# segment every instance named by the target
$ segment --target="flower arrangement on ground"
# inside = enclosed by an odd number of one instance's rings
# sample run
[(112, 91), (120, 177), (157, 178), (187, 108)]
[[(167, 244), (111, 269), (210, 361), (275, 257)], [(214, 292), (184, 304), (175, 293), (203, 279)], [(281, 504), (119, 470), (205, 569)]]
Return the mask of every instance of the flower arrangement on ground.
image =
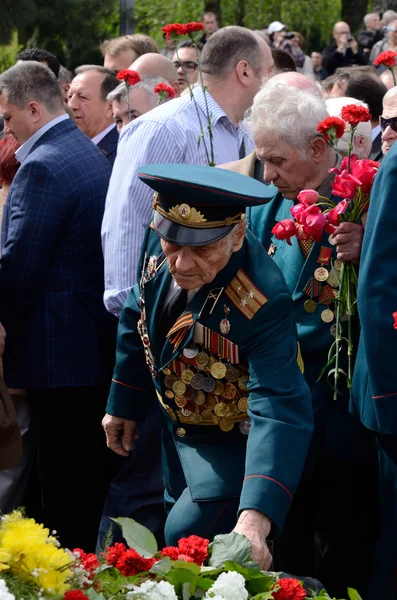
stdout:
[[(71, 551), (60, 548), (56, 538), (45, 528), (31, 519), (25, 518), (20, 511), (15, 511), (1, 518), (0, 530), (0, 600), (151, 600), (188, 600), (192, 599), (213, 600), (302, 600), (306, 599), (331, 600), (325, 590), (318, 592), (306, 590), (298, 579), (280, 576), (276, 573), (264, 573), (250, 560), (251, 547), (247, 538), (235, 533), (217, 536), (211, 545), (208, 540), (194, 535), (181, 539), (176, 547), (167, 547), (159, 551), (154, 536), (146, 529), (131, 519), (124, 518), (114, 519), (121, 527), (123, 535), (128, 545), (121, 543), (110, 545), (98, 556), (78, 548)], [(361, 600), (354, 590), (349, 590), (349, 600)]]
[[(346, 105), (341, 112), (342, 119), (330, 117), (322, 121), (318, 126), (318, 131), (337, 153), (337, 140), (343, 135), (347, 122), (350, 126), (350, 138), (348, 156), (342, 160), (340, 168), (331, 169), (335, 176), (332, 186), (332, 199), (321, 196), (314, 190), (302, 190), (297, 198), (299, 202), (290, 209), (293, 219), (285, 219), (274, 226), (272, 233), (279, 239), (284, 239), (291, 245), (291, 238), (295, 236), (300, 240), (313, 240), (320, 243), (324, 233), (332, 235), (341, 222), (361, 223), (368, 209), (370, 192), (380, 163), (370, 160), (359, 160), (352, 153), (354, 133), (359, 123), (369, 121), (371, 116), (367, 108), (355, 105)], [(332, 249), (324, 248), (323, 263), (315, 272), (311, 290), (315, 288), (320, 292), (318, 303), (311, 301), (315, 312), (318, 304), (323, 305), (322, 321), (331, 322), (334, 318), (334, 312), (328, 308), (331, 302), (335, 303), (335, 339), (330, 348), (327, 363), (319, 375), (319, 380), (326, 372), (328, 381), (334, 390), (334, 399), (337, 399), (340, 375), (346, 377), (347, 386), (350, 390), (353, 373), (353, 346), (352, 317), (356, 311), (358, 279), (356, 266), (351, 262), (336, 261), (331, 267), (340, 274), (334, 287), (326, 286), (327, 294), (322, 293), (322, 284), (327, 281), (330, 273), (325, 267), (331, 261)], [(347, 347), (347, 373), (342, 368), (340, 358)], [(347, 334), (343, 335), (342, 320), (347, 320)], [(335, 244), (330, 237), (330, 243)]]
[[(200, 82), (203, 92), (206, 110), (206, 118), (207, 122), (205, 130), (201, 119), (200, 111), (195, 98), (192, 87), (189, 82), (186, 72), (184, 73), (190, 94), (191, 99), (194, 103), (197, 116), (200, 126), (200, 135), (198, 141), (198, 146), (203, 142), (208, 166), (215, 166), (214, 150), (213, 143), (212, 118), (210, 114), (206, 94), (208, 90), (204, 85), (200, 61), (200, 57), (197, 45), (197, 34), (205, 28), (201, 22), (190, 22), (185, 24), (176, 23), (167, 25), (161, 28), (167, 38), (171, 37), (176, 41), (181, 36), (188, 36), (191, 40), (195, 50), (199, 73)], [(207, 146), (206, 136), (207, 132), (209, 139), (209, 150)], [(176, 46), (176, 54), (179, 61), (178, 49)]]

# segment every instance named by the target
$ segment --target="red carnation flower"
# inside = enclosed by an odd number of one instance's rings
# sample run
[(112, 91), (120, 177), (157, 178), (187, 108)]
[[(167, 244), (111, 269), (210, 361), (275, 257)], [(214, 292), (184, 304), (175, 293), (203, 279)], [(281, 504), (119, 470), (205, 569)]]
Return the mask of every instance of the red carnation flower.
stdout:
[(159, 95), (160, 99), (160, 101), (169, 99), (173, 99), (175, 97), (176, 93), (173, 87), (163, 82), (154, 87), (153, 91)]
[(397, 52), (395, 52), (391, 50), (380, 53), (374, 61), (374, 65), (376, 66), (383, 65), (387, 67), (392, 68), (396, 66), (396, 62)]
[(359, 106), (354, 104), (350, 104), (343, 107), (341, 111), (341, 115), (343, 120), (347, 123), (351, 125), (351, 127), (355, 127), (361, 122), (366, 122), (370, 121), (372, 117), (367, 107)]
[(169, 546), (171, 547), (166, 547), (162, 549), (161, 553), (163, 557), (168, 557), (172, 560), (177, 560), (179, 557), (179, 549), (175, 547)]
[(157, 559), (154, 558), (146, 559), (138, 554), (134, 549), (130, 548), (123, 553), (117, 562), (116, 567), (124, 576), (132, 576), (150, 570), (150, 569), (156, 561)]
[(394, 312), (392, 315), (394, 319), (394, 329), (397, 329), (397, 312)]
[(68, 590), (64, 595), (63, 600), (89, 600), (88, 596), (83, 592), (80, 590)]
[(178, 543), (178, 548), (180, 553), (179, 558), (183, 555), (183, 561), (188, 559), (185, 557), (190, 557), (197, 565), (201, 566), (208, 557), (208, 548), (209, 540), (200, 537), (195, 535), (188, 536), (190, 537), (180, 539)]
[(100, 565), (98, 558), (94, 553), (90, 553), (86, 555), (86, 556), (82, 562), (81, 561), (81, 566), (93, 576), (94, 572)]
[(164, 27), (162, 27), (162, 31), (166, 34), (165, 37), (167, 38), (171, 37), (175, 37), (178, 35), (182, 35), (182, 36), (187, 34), (187, 26), (183, 24), (176, 23), (174, 24), (169, 24)]
[(104, 558), (107, 564), (115, 567), (118, 561), (122, 555), (128, 548), (122, 543), (116, 543), (112, 546), (109, 546), (104, 554)]
[(273, 600), (304, 600), (306, 597), (306, 592), (299, 581), (296, 579), (281, 578), (278, 582), (273, 585), (271, 589), (278, 587), (279, 589), (273, 593)]
[(332, 140), (333, 137), (338, 139), (342, 137), (345, 131), (346, 127), (345, 123), (340, 118), (336, 117), (328, 117), (320, 122), (317, 127), (318, 132), (324, 135), (324, 139), (327, 141)]
[(186, 24), (186, 29), (188, 34), (189, 34), (200, 31), (204, 29), (204, 25), (200, 22), (190, 22)]
[(140, 82), (141, 80), (139, 73), (133, 70), (128, 69), (124, 69), (124, 70), (119, 71), (116, 76), (118, 80), (120, 80), (124, 81), (128, 85), (134, 85)]

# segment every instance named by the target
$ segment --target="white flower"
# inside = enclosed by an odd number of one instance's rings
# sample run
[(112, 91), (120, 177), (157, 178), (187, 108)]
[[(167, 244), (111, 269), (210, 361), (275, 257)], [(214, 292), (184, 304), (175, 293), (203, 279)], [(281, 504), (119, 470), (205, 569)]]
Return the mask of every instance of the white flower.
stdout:
[(174, 587), (169, 583), (165, 581), (160, 581), (159, 583), (151, 581), (146, 581), (139, 586), (132, 586), (134, 591), (128, 592), (126, 596), (127, 600), (178, 600)]
[(210, 589), (205, 594), (205, 600), (221, 600), (222, 597), (225, 600), (248, 600), (248, 592), (245, 587), (245, 578), (240, 574), (233, 571), (228, 571), (220, 574)]
[(10, 593), (6, 584), (5, 580), (1, 579), (0, 580), (0, 600), (16, 600), (14, 595)]

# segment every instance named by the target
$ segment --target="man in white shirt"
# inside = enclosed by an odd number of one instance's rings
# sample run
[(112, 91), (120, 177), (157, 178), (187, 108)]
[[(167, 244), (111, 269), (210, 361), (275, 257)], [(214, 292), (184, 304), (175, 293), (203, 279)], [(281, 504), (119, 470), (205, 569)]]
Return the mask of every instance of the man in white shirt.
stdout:
[(76, 75), (71, 84), (68, 94), (68, 105), (73, 112), (77, 126), (100, 148), (112, 166), (116, 157), (118, 138), (118, 133), (113, 119), (112, 102), (107, 99), (107, 95), (121, 83), (112, 72), (103, 67), (95, 65), (84, 65), (76, 68)]

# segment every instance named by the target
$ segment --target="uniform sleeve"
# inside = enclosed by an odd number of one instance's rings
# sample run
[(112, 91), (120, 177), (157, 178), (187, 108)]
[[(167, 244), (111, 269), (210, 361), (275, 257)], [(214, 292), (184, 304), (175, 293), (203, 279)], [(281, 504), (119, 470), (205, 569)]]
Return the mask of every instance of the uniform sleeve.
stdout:
[(396, 363), (397, 331), (393, 325), (393, 313), (397, 311), (397, 270), (396, 266), (397, 248), (397, 222), (396, 199), (397, 173), (397, 144), (388, 153), (375, 180), (366, 225), (360, 269), (358, 300), (362, 340), (365, 351), (371, 394), (377, 416), (380, 432), (397, 433), (397, 376)]
[(139, 303), (139, 291), (138, 286), (134, 286), (128, 297), (121, 314), (117, 334), (116, 365), (114, 370), (106, 412), (111, 415), (138, 421), (142, 421), (146, 417), (155, 394), (152, 378), (146, 363), (144, 351), (137, 327), (140, 316)]
[(129, 126), (121, 135), (107, 195), (102, 230), (102, 243), (105, 265), (105, 288), (104, 301), (107, 309), (115, 315), (119, 315), (130, 290), (136, 282), (136, 273), (142, 244), (146, 227), (151, 217), (152, 211), (153, 190), (138, 179), (137, 172), (141, 166), (150, 164), (183, 162), (183, 151), (175, 135), (163, 124), (147, 120), (138, 120)]
[(293, 496), (300, 480), (313, 429), (311, 396), (307, 385), (299, 369), (297, 362), (297, 344), (295, 326), (292, 317), (292, 299), (287, 293), (281, 293), (265, 304), (251, 321), (247, 331), (247, 340), (251, 340), (244, 349), (247, 354), (250, 373), (249, 415), (251, 419), (251, 430), (248, 437), (245, 476), (238, 510), (255, 509), (267, 515), (279, 531), (282, 527), (286, 516), (290, 508)]

